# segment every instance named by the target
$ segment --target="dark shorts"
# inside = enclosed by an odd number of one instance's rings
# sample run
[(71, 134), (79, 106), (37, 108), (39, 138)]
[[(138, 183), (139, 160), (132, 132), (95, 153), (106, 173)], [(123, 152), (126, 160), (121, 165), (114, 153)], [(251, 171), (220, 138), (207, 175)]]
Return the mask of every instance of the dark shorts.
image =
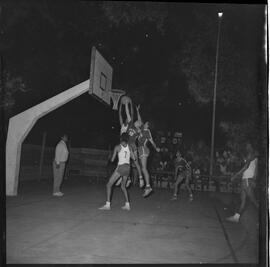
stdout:
[(150, 153), (150, 150), (145, 146), (140, 146), (138, 149), (139, 156), (140, 158), (143, 157), (148, 157)]
[(115, 171), (121, 176), (129, 176), (130, 172), (130, 164), (121, 164), (123, 165), (118, 165)]
[(182, 171), (178, 173), (177, 178), (178, 179), (183, 179), (186, 181), (184, 182), (189, 182), (191, 178), (191, 172), (189, 171)]

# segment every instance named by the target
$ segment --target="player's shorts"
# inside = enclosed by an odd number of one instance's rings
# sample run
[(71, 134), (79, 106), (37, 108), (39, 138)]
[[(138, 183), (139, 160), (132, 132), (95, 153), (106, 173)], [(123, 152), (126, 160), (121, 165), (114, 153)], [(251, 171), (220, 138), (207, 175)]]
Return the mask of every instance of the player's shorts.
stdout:
[(189, 171), (182, 171), (178, 173), (177, 178), (178, 179), (183, 179), (186, 181), (184, 182), (189, 182), (191, 178), (191, 172)]
[(134, 155), (136, 161), (138, 158), (138, 151), (137, 147), (135, 143), (130, 143), (129, 146), (132, 151)]
[(150, 153), (150, 150), (145, 146), (140, 146), (138, 149), (138, 153), (140, 158), (143, 157), (148, 157)]
[(185, 173), (186, 179), (191, 180), (192, 176), (191, 171), (185, 171)]
[(244, 178), (246, 179), (242, 179), (242, 183), (241, 184), (243, 190), (244, 188), (244, 190), (248, 188), (248, 187), (255, 188), (256, 184), (256, 180), (253, 178)]
[(121, 164), (123, 165), (118, 165), (115, 171), (121, 176), (129, 176), (130, 172), (130, 164)]

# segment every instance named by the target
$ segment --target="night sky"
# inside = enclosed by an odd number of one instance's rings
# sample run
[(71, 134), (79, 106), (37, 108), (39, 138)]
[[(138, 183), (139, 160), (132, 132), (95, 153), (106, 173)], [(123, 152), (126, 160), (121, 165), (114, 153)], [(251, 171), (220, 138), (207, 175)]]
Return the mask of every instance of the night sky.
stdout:
[[(3, 33), (8, 47), (5, 51), (5, 68), (12, 73), (23, 77), (29, 92), (19, 92), (15, 95), (16, 103), (9, 115), (15, 115), (89, 78), (91, 49), (94, 45), (114, 68), (113, 88), (125, 90), (137, 104), (141, 104), (142, 119), (153, 121), (154, 131), (161, 130), (183, 131), (184, 139), (194, 141), (202, 139), (209, 143), (211, 136), (211, 120), (212, 104), (201, 105), (196, 102), (188, 90), (188, 81), (184, 73), (172, 71), (172, 61), (175, 54), (181, 51), (186, 40), (193, 34), (200, 34), (203, 30), (201, 21), (197, 19), (201, 14), (216, 22), (214, 29), (217, 29), (217, 12), (224, 11), (224, 17), (222, 23), (220, 53), (222, 53), (223, 43), (230, 42), (244, 52), (243, 60), (259, 72), (263, 55), (264, 5), (202, 4), (165, 3), (163, 8), (169, 11), (164, 24), (165, 32), (160, 31), (154, 23), (148, 21), (127, 24), (121, 23), (117, 26), (111, 26), (102, 9), (100, 2), (75, 1), (62, 2), (42, 1), (11, 1), (17, 7), (18, 12), (8, 32)], [(118, 113), (87, 94), (85, 94), (47, 115), (38, 121), (26, 139), (26, 143), (41, 144), (43, 132), (47, 132), (47, 145), (55, 145), (62, 132), (68, 132), (73, 146), (87, 147), (100, 144), (95, 138), (105, 138), (108, 145), (116, 142), (119, 131)], [(222, 119), (241, 120), (244, 112), (236, 106), (226, 106), (218, 102), (217, 109), (217, 121)], [(215, 49), (204, 53), (215, 56)], [(217, 140), (222, 140), (222, 136), (218, 131)], [(6, 8), (10, 13), (12, 4)]]

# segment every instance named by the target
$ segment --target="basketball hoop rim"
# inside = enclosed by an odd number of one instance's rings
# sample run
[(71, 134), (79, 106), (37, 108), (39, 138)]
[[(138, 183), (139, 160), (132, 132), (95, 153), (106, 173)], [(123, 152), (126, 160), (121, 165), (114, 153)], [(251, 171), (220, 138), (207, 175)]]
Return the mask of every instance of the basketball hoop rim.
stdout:
[(113, 109), (116, 110), (117, 110), (118, 105), (120, 98), (126, 94), (126, 92), (122, 90), (118, 89), (113, 89), (108, 93), (110, 93), (110, 97), (113, 101)]
[(118, 94), (123, 93), (121, 94), (125, 94), (127, 93), (123, 90), (119, 89), (111, 89), (110, 94), (114, 94), (114, 93)]

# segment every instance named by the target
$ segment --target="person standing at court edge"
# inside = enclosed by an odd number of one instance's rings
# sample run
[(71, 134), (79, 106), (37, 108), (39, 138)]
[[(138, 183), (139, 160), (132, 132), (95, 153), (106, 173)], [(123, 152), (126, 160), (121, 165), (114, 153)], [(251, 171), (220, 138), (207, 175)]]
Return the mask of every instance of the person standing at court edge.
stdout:
[(60, 187), (62, 183), (64, 174), (65, 173), (66, 163), (68, 159), (69, 153), (67, 146), (68, 137), (65, 133), (61, 138), (61, 139), (58, 143), (55, 150), (55, 158), (53, 164), (53, 174), (54, 178), (53, 185), (53, 196), (55, 196), (60, 197), (64, 195), (60, 190)]

